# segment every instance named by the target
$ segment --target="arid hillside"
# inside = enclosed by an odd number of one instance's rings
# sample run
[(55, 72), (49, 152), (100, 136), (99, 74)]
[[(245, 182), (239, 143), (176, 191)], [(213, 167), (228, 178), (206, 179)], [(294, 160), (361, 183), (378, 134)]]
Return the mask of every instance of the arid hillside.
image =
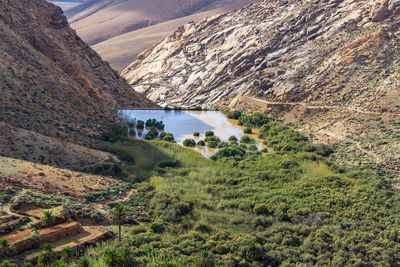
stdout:
[[(241, 8), (255, 0), (171, 0), (167, 1), (161, 0), (151, 0), (147, 1), (135, 0), (89, 0), (80, 5), (66, 11), (67, 16), (71, 25), (77, 32), (80, 37), (94, 48), (105, 60), (110, 62), (113, 67), (119, 71), (121, 71), (136, 58), (137, 54), (171, 34), (175, 29), (182, 25), (191, 21), (198, 21), (207, 17), (218, 14), (222, 14), (232, 10)], [(161, 22), (163, 25), (158, 26)]]
[(100, 42), (125, 33), (170, 20), (209, 10), (219, 9), (221, 12), (241, 7), (253, 1), (251, 0), (187, 0), (183, 1), (179, 0), (166, 1), (160, 0), (151, 0), (147, 1), (135, 0), (92, 0), (86, 2), (67, 11), (66, 13), (73, 28), (77, 30), (78, 35), (91, 45), (95, 44)]
[(137, 60), (121, 73), (137, 92), (143, 93), (150, 99), (162, 105), (183, 106), (226, 107), (256, 111), (275, 112), (278, 117), (320, 138), (350, 143), (343, 149), (344, 154), (363, 165), (372, 162), (383, 164), (398, 162), (400, 149), (398, 139), (399, 133), (397, 123), (400, 119), (400, 82), (399, 71), (400, 57), (398, 52), (400, 40), (400, 3), (396, 1), (354, 1), (323, 0), (315, 1), (290, 1), (275, 0), (257, 2), (237, 11), (201, 22), (186, 24), (161, 42), (139, 55)]
[[(1, 92), (0, 105), (1, 138), (0, 146), (1, 155), (10, 156), (16, 156), (28, 159), (37, 158), (41, 155), (29, 153), (29, 146), (23, 146), (17, 139), (27, 134), (23, 131), (31, 131), (37, 133), (36, 139), (26, 141), (38, 143), (35, 149), (43, 148), (41, 156), (48, 158), (49, 150), (44, 149), (47, 145), (40, 146), (40, 142), (47, 143), (52, 138), (57, 138), (61, 143), (56, 145), (63, 149), (67, 147), (63, 143), (71, 142), (81, 145), (93, 145), (97, 142), (94, 137), (108, 125), (115, 120), (115, 109), (121, 108), (150, 107), (156, 107), (153, 103), (131, 89), (127, 84), (107, 63), (103, 62), (99, 55), (80, 39), (70, 27), (60, 8), (43, 0), (8, 0), (0, 3), (0, 87)], [(58, 157), (63, 158), (62, 153)]]
[(96, 44), (91, 47), (100, 54), (105, 61), (109, 62), (112, 67), (119, 72), (120, 72), (124, 69), (136, 59), (138, 54), (162, 40), (166, 37), (173, 33), (176, 29), (185, 24), (192, 21), (197, 22), (209, 17), (220, 15), (222, 11), (219, 9), (199, 13), (168, 21), (126, 33), (112, 38)]

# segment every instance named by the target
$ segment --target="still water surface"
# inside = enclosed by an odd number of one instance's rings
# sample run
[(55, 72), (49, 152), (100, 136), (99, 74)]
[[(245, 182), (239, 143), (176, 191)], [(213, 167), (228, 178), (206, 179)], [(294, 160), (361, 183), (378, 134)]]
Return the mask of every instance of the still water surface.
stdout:
[[(237, 121), (228, 119), (222, 112), (216, 111), (183, 111), (149, 110), (120, 110), (117, 115), (123, 119), (129, 121), (135, 121), (140, 120), (145, 121), (148, 119), (155, 119), (158, 121), (162, 121), (165, 125), (165, 132), (169, 132), (173, 134), (177, 143), (182, 145), (183, 141), (189, 137), (198, 141), (205, 138), (205, 133), (207, 130), (211, 130), (223, 141), (228, 141), (229, 137), (233, 135), (239, 139), (244, 135), (243, 131), (243, 127), (237, 125)], [(214, 149), (208, 149), (207, 147), (200, 149), (196, 147), (196, 149), (206, 156), (208, 156), (214, 152)], [(200, 138), (193, 138), (193, 132), (200, 132)], [(140, 137), (136, 132), (136, 138), (143, 138), (147, 131), (146, 129)], [(257, 146), (262, 149), (262, 145), (258, 141)], [(255, 138), (255, 135), (250, 135), (251, 137)]]

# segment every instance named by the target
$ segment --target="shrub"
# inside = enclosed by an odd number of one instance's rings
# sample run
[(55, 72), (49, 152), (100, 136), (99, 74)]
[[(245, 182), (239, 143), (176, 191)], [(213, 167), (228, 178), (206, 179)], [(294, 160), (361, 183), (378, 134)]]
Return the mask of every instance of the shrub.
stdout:
[(193, 147), (197, 144), (196, 143), (194, 139), (186, 139), (183, 141), (183, 145), (189, 147)]
[(245, 115), (243, 114), (239, 117), (238, 124), (243, 126), (250, 127), (258, 128), (271, 121), (272, 119), (267, 116), (267, 115), (260, 113), (254, 113), (256, 114), (249, 115)]
[(203, 140), (199, 140), (197, 144), (199, 146), (205, 146), (205, 142)]
[(164, 225), (165, 223), (161, 221), (156, 221), (152, 223), (151, 223), (149, 227), (154, 233), (163, 233), (164, 231)]
[(155, 140), (158, 136), (158, 132), (156, 128), (155, 127), (151, 127), (148, 133), (146, 134), (145, 139), (148, 140)]
[(201, 111), (204, 109), (200, 106), (197, 106), (193, 108), (193, 110), (197, 111)]
[(119, 123), (111, 126), (111, 129), (103, 133), (100, 138), (104, 141), (113, 142), (119, 141), (124, 139), (128, 137), (128, 128), (127, 124), (123, 123)]
[(214, 136), (215, 135), (213, 131), (212, 131), (209, 130), (205, 132), (205, 136), (208, 137)]
[(263, 203), (259, 203), (261, 204), (256, 204), (253, 209), (253, 212), (257, 215), (269, 215), (270, 213), (269, 209), (267, 204)]
[(164, 132), (160, 134), (160, 138), (161, 140), (174, 143), (175, 141), (174, 137), (172, 133), (164, 133)]
[(244, 129), (244, 133), (249, 134), (253, 133), (252, 132), (252, 128), (248, 127), (245, 127)]
[(252, 138), (246, 135), (245, 135), (241, 138), (240, 142), (244, 144), (251, 144), (255, 143), (255, 140)]
[(200, 133), (198, 132), (194, 132), (193, 135), (195, 137), (199, 137), (200, 135)]
[(144, 121), (140, 120), (138, 120), (136, 125), (137, 129), (142, 130), (144, 129)]
[(221, 141), (218, 145), (218, 148), (224, 148), (229, 146), (229, 143), (224, 141), (222, 143)]
[(237, 142), (238, 140), (236, 136), (230, 136), (228, 140), (231, 142)]
[(209, 148), (216, 148), (218, 144), (216, 141), (208, 141), (208, 143), (207, 143)]
[(249, 151), (258, 151), (258, 147), (254, 144), (251, 144), (248, 148)]
[(226, 114), (228, 118), (238, 120), (239, 118), (242, 114), (240, 111), (236, 111), (236, 110), (234, 111), (227, 111)]
[(224, 158), (228, 158), (232, 157), (238, 159), (242, 159), (246, 153), (246, 151), (242, 148), (238, 146), (230, 146), (225, 148), (224, 148), (217, 151), (211, 158), (211, 159), (216, 160)]

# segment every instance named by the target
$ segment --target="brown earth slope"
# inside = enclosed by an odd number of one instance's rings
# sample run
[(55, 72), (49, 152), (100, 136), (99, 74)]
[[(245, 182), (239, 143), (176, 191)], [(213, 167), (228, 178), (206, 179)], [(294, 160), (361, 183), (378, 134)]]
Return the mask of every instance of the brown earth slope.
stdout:
[(399, 68), (400, 60), (400, 2), (392, 0), (373, 1), (361, 0), (337, 0), (299, 1), (268, 0), (255, 3), (238, 11), (197, 23), (190, 23), (180, 28), (161, 42), (139, 55), (137, 60), (121, 73), (135, 90), (146, 95), (150, 99), (162, 105), (192, 106), (201, 105), (208, 107), (217, 106), (226, 106), (256, 111), (275, 112), (278, 117), (294, 124), (297, 128), (313, 133), (323, 139), (333, 139), (349, 143), (341, 150), (352, 162), (390, 164), (392, 171), (399, 160), (399, 148), (400, 84)]
[(218, 9), (222, 12), (242, 7), (254, 0), (171, 0), (167, 1), (163, 0), (150, 0), (146, 1), (138, 0), (89, 0), (80, 5), (66, 11), (66, 14), (72, 26), (85, 41), (92, 45), (119, 35), (159, 23), (174, 19), (209, 10), (214, 10)]
[(116, 120), (113, 110), (118, 108), (149, 107), (156, 107), (153, 103), (131, 89), (124, 80), (87, 45), (81, 40), (69, 26), (66, 19), (62, 14), (61, 9), (43, 0), (7, 0), (0, 3), (0, 117), (2, 138), (0, 144), (1, 155), (23, 157), (30, 160), (34, 155), (28, 152), (28, 147), (23, 147), (16, 151), (16, 139), (15, 131), (8, 131), (5, 127), (15, 127), (15, 130), (22, 129), (38, 133), (37, 137), (44, 143), (49, 143), (42, 136), (47, 136), (61, 139), (65, 142), (71, 142), (83, 145), (96, 143), (93, 138), (110, 123)]

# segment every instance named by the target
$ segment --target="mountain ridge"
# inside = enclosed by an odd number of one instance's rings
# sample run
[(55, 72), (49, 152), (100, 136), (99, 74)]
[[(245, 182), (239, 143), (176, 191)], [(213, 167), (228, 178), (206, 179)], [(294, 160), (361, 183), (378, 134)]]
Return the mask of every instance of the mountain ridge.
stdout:
[[(131, 89), (124, 80), (87, 45), (76, 34), (69, 26), (67, 21), (60, 8), (43, 0), (26, 1), (7, 0), (0, 3), (0, 52), (0, 87), (2, 97), (0, 99), (0, 121), (9, 125), (51, 137), (85, 146), (92, 146), (98, 143), (95, 137), (111, 123), (117, 120), (115, 109), (122, 108), (158, 108), (155, 104)], [(8, 156), (19, 155), (36, 158), (36, 155), (30, 155), (25, 147), (18, 147), (23, 151), (15, 151), (3, 143), (2, 155)], [(11, 142), (17, 137), (5, 131), (8, 137), (2, 136)]]

